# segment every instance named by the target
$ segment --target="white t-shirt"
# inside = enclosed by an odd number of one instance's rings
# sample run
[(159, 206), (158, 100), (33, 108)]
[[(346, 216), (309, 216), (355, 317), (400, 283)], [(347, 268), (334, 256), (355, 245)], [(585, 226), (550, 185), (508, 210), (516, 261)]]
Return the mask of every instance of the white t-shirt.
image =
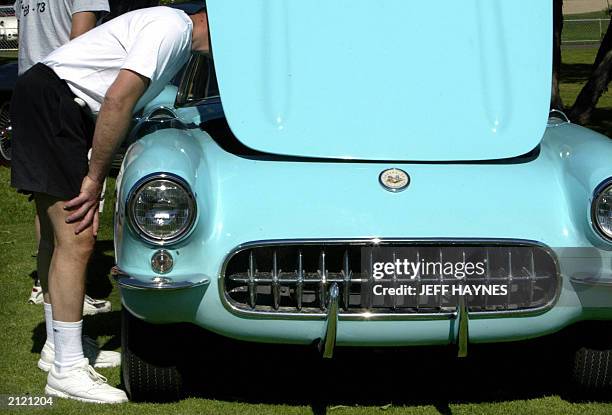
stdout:
[(19, 21), (18, 71), (20, 75), (45, 57), (52, 51), (69, 41), (72, 24), (72, 16), (79, 12), (109, 12), (109, 5), (107, 0), (56, 0), (52, 1), (30, 0), (17, 0), (14, 5), (16, 17)]
[(121, 69), (128, 69), (148, 78), (150, 82), (147, 89), (134, 108), (135, 113), (157, 95), (182, 67), (187, 61), (191, 53), (192, 21), (183, 11), (166, 7), (154, 7), (132, 11), (117, 17), (100, 26), (93, 29), (57, 49), (41, 61), (54, 70), (60, 78), (66, 81), (74, 94), (85, 101), (93, 113), (98, 113), (104, 96)]

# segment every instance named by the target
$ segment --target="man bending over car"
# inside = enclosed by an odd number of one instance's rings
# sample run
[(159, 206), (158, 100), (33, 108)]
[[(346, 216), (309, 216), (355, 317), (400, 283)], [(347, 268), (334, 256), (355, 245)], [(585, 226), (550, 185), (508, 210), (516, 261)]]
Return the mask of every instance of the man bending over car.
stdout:
[[(48, 375), (45, 393), (54, 396), (99, 403), (117, 403), (127, 401), (126, 393), (107, 384), (104, 378), (95, 371), (84, 356), (81, 339), (85, 273), (98, 229), (98, 206), (103, 182), (109, 170), (113, 154), (127, 132), (133, 115), (158, 94), (188, 60), (191, 51), (208, 52), (208, 28), (205, 9), (189, 16), (182, 11), (165, 7), (153, 7), (124, 14), (84, 34), (56, 50), (21, 76), (15, 87), (11, 109), (13, 124), (13, 151), (12, 186), (25, 193), (33, 194), (41, 224), (41, 234), (54, 239), (54, 249), (48, 278), (50, 299), (52, 305), (55, 346), (55, 359)], [(92, 147), (91, 161), (88, 166), (87, 152)]]
[[(59, 47), (95, 27), (97, 19), (109, 11), (109, 4), (107, 0), (63, 0), (43, 3), (39, 0), (17, 0), (15, 4), (15, 13), (19, 23), (18, 74), (22, 74)], [(28, 302), (32, 304), (43, 304), (46, 333), (46, 338), (37, 366), (47, 372), (54, 363), (54, 345), (52, 308), (48, 291), (47, 277), (54, 247), (52, 235), (48, 235), (41, 243), (39, 218), (36, 213), (35, 222), (37, 245), (37, 269)], [(95, 340), (83, 335), (84, 353), (94, 367), (112, 367), (120, 365), (120, 353), (100, 350)], [(84, 316), (107, 312), (111, 311), (111, 304), (109, 300), (95, 299), (85, 294), (83, 309)], [(50, 230), (50, 225), (45, 228)]]

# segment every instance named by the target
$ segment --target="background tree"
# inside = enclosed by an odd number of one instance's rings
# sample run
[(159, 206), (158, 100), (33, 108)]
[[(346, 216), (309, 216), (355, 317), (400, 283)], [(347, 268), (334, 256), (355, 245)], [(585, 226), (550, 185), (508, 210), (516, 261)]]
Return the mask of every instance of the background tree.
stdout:
[[(611, 20), (606, 33), (602, 41), (591, 70), (591, 74), (587, 82), (582, 89), (573, 105), (567, 112), (568, 117), (574, 122), (580, 124), (584, 124), (588, 123), (600, 97), (607, 91), (610, 82), (612, 78), (612, 20)], [(563, 27), (563, 0), (553, 0), (553, 68), (551, 102), (551, 108), (564, 109), (563, 103), (559, 93), (559, 81), (562, 74), (561, 61), (561, 39)], [(612, 8), (607, 11), (612, 14)]]
[(551, 104), (551, 108), (562, 110), (564, 109), (563, 103), (559, 91), (559, 80), (561, 65), (561, 37), (563, 25), (563, 15), (562, 10), (563, 4), (563, 0), (553, 0), (553, 68), (552, 83)]
[(576, 123), (583, 124), (589, 122), (592, 113), (599, 99), (607, 90), (612, 77), (612, 18), (606, 32), (598, 51), (589, 79), (579, 94), (574, 104), (568, 114), (569, 118)]

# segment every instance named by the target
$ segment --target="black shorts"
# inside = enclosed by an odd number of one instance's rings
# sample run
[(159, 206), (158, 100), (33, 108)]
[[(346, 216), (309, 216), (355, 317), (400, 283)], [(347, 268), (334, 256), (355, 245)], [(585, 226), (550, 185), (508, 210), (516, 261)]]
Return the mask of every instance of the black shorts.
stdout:
[(43, 193), (65, 200), (70, 200), (79, 194), (82, 181), (88, 172), (88, 152), (91, 147), (95, 124), (87, 109), (83, 108), (74, 101), (75, 96), (65, 82), (59, 78), (53, 70), (39, 62), (18, 78), (13, 94), (11, 104), (12, 144), (11, 185), (23, 193)]

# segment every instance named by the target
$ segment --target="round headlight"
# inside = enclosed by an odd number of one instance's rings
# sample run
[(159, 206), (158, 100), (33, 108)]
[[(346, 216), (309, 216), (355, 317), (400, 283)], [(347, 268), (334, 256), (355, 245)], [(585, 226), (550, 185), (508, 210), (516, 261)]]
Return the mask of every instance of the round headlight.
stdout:
[(140, 236), (151, 242), (163, 244), (177, 241), (189, 232), (194, 222), (196, 215), (196, 205), (192, 194), (187, 184), (177, 177), (164, 175), (148, 179), (142, 183), (136, 185), (129, 201), (129, 209), (130, 219), (134, 229)]
[(592, 211), (593, 221), (596, 228), (603, 237), (609, 240), (612, 240), (612, 183), (609, 182), (596, 192), (593, 202)]

